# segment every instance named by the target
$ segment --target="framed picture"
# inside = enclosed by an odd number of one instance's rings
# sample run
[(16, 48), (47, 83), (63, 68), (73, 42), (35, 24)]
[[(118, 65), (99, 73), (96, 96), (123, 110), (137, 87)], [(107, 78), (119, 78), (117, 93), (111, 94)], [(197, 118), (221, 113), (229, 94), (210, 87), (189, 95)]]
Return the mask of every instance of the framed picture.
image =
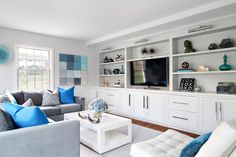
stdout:
[(194, 91), (195, 79), (193, 78), (181, 78), (180, 84), (179, 87), (179, 91)]

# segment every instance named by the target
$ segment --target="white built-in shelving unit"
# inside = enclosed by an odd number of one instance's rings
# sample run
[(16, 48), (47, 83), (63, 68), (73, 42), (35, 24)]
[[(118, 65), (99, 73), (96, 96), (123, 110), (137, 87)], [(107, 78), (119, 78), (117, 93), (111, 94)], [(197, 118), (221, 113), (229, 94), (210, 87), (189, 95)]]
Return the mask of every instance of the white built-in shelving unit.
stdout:
[[(232, 82), (236, 83), (236, 26), (229, 26), (231, 27), (219, 28), (215, 28), (198, 32), (192, 33), (186, 33), (183, 35), (175, 36), (164, 39), (152, 39), (146, 42), (141, 43), (137, 44), (132, 43), (116, 49), (106, 51), (102, 51), (98, 54), (99, 56), (99, 87), (105, 87), (104, 81), (110, 82), (108, 87), (112, 87), (112, 84), (119, 80), (124, 84), (123, 88), (133, 88), (130, 84), (130, 70), (129, 66), (130, 62), (134, 61), (147, 60), (159, 58), (169, 58), (169, 88), (164, 90), (177, 91), (178, 87), (181, 78), (195, 78), (197, 84), (201, 86), (203, 92), (214, 92), (218, 82), (224, 81), (225, 82)], [(209, 43), (216, 43), (219, 45), (222, 39), (229, 38), (235, 41), (235, 47), (212, 50), (208, 50)], [(116, 68), (121, 68), (123, 65), (125, 69), (125, 74), (115, 75), (111, 74), (106, 76), (103, 72), (105, 68), (115, 69)], [(223, 57), (226, 53), (229, 58), (228, 63), (232, 66), (232, 70), (228, 71), (220, 71), (219, 67), (223, 62)], [(121, 61), (106, 63), (103, 61), (106, 56), (113, 58), (118, 54), (120, 54), (125, 58)], [(190, 40), (196, 52), (188, 53), (184, 53), (185, 48), (184, 43), (185, 40)], [(187, 62), (190, 64), (190, 68), (194, 69), (193, 72), (177, 72), (178, 69), (180, 69), (183, 62)], [(144, 48), (148, 49), (153, 48), (156, 52), (151, 55), (142, 55), (140, 51)], [(196, 71), (198, 66), (207, 66), (211, 70), (204, 72), (200, 72)]]

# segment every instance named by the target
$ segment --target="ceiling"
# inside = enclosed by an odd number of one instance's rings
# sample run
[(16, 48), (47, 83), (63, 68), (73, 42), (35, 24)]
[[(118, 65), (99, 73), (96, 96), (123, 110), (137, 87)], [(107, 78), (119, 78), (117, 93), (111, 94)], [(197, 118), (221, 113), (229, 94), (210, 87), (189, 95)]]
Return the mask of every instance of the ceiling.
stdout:
[[(0, 27), (4, 27), (38, 33), (82, 40), (89, 41), (95, 41), (101, 37), (108, 36), (108, 35), (141, 25), (145, 23), (148, 23), (171, 17), (198, 7), (209, 5), (218, 2), (215, 0), (0, 0), (0, 11), (1, 9), (0, 18)], [(235, 1), (236, 4), (236, 0), (217, 0), (220, 1)]]

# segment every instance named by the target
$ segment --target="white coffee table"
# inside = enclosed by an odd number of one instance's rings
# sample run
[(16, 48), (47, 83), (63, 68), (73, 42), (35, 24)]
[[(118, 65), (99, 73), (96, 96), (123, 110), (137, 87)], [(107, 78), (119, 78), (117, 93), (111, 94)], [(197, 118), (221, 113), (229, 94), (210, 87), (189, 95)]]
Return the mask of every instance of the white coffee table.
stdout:
[[(125, 118), (105, 113), (103, 113), (103, 116), (100, 122), (101, 123), (96, 124), (92, 123), (87, 119), (83, 119), (78, 116), (78, 112), (71, 114), (67, 114), (65, 115), (65, 119), (79, 119), (81, 124), (80, 128), (80, 140), (81, 142), (97, 152), (101, 154), (108, 151), (123, 145), (130, 143), (132, 140), (132, 123), (130, 119)], [(83, 111), (82, 110), (81, 115), (86, 115), (90, 112), (88, 111)]]

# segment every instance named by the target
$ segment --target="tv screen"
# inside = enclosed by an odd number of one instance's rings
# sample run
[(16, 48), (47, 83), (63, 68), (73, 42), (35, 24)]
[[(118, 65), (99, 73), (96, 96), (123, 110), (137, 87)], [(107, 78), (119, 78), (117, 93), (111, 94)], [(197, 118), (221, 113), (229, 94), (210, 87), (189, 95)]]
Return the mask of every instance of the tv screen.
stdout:
[(134, 61), (130, 63), (131, 75), (131, 85), (151, 86), (167, 87), (168, 85), (168, 64), (168, 58), (159, 58), (161, 59), (157, 59), (138, 61)]

